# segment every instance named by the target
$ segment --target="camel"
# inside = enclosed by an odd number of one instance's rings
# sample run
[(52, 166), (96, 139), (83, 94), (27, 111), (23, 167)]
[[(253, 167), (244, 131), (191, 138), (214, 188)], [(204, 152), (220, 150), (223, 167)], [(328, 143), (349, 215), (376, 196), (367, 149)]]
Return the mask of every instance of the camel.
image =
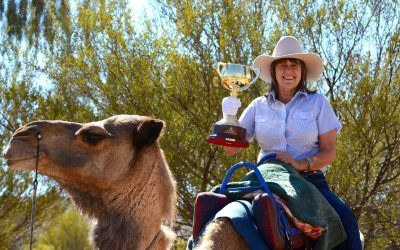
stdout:
[(246, 242), (241, 235), (237, 233), (234, 227), (229, 218), (218, 218), (208, 224), (200, 241), (198, 246), (194, 249), (203, 250), (250, 250), (250, 248)]
[[(230, 219), (222, 217), (216, 219), (208, 224), (205, 229), (204, 233), (195, 249), (198, 250), (250, 250), (250, 248), (244, 239), (235, 229)], [(360, 230), (360, 237), (362, 248), (364, 250), (364, 236)]]
[(39, 132), (42, 138), (39, 142), (38, 172), (57, 181), (60, 185), (70, 196), (74, 204), (85, 214), (94, 219), (95, 223), (91, 230), (91, 243), (95, 249), (170, 249), (175, 236), (171, 229), (175, 216), (176, 186), (175, 181), (169, 169), (163, 152), (158, 143), (158, 139), (164, 125), (163, 121), (143, 116), (131, 115), (117, 115), (101, 121), (82, 124), (62, 121), (38, 121), (30, 123), (18, 129), (12, 137), (4, 153), (8, 166), (14, 169), (31, 171), (35, 169), (36, 159), (37, 140), (36, 136)]

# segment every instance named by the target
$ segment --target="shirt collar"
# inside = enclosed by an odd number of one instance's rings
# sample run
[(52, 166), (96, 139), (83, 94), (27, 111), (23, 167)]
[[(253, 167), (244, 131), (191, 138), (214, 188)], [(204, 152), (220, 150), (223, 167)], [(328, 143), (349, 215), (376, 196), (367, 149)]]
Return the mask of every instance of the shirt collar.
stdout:
[[(276, 98), (275, 91), (273, 90), (271, 90), (266, 97), (268, 101), (269, 100), (274, 102), (278, 100)], [(308, 98), (308, 94), (307, 91), (303, 90), (298, 90), (300, 91), (297, 91), (295, 95), (295, 96), (291, 99), (296, 98), (300, 95), (304, 95), (307, 99)]]

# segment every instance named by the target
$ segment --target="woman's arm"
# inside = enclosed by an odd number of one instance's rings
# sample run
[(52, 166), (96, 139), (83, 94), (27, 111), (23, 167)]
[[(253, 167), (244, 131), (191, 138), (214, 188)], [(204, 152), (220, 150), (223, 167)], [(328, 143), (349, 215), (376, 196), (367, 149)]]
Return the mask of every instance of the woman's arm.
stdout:
[[(333, 129), (319, 136), (319, 144), (320, 150), (315, 154), (310, 157), (312, 160), (311, 170), (319, 170), (334, 162), (336, 158), (336, 129)], [(290, 164), (299, 172), (308, 170), (308, 161), (305, 159), (294, 160), (287, 152), (279, 152), (277, 158), (288, 164)]]
[[(319, 136), (319, 145), (320, 149), (317, 153), (310, 157), (311, 158), (313, 162), (311, 168), (313, 170), (319, 170), (331, 164), (335, 161), (336, 157), (336, 129), (333, 129), (324, 134)], [(308, 167), (308, 163), (307, 161), (306, 167)]]
[[(229, 155), (233, 155), (239, 153), (243, 148), (238, 147), (234, 147), (224, 146), (224, 148), (225, 152)], [(249, 141), (250, 141), (251, 136), (246, 132), (246, 140)]]

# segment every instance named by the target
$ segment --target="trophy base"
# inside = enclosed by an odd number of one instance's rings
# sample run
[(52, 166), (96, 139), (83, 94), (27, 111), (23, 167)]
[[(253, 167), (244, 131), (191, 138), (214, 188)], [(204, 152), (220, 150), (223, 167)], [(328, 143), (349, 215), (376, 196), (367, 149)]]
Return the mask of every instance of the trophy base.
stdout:
[(247, 140), (246, 139), (246, 129), (240, 126), (230, 125), (214, 124), (212, 128), (212, 134), (207, 137), (207, 142), (218, 145), (234, 147), (240, 147), (245, 148), (249, 146), (249, 144)]

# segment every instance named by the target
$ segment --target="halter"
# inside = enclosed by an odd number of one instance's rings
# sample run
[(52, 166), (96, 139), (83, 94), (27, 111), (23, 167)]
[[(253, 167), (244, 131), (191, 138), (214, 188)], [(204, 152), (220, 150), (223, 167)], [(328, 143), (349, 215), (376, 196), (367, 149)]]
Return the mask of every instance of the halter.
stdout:
[(38, 175), (38, 170), (39, 150), (39, 142), (42, 138), (42, 136), (38, 131), (36, 135), (37, 143), (36, 157), (35, 172), (35, 177), (32, 185), (33, 185), (32, 195), (31, 200), (32, 198), (32, 207), (30, 221), (30, 250), (32, 250), (33, 240), (33, 236), (34, 220), (36, 205), (36, 195), (38, 183), (37, 177)]

